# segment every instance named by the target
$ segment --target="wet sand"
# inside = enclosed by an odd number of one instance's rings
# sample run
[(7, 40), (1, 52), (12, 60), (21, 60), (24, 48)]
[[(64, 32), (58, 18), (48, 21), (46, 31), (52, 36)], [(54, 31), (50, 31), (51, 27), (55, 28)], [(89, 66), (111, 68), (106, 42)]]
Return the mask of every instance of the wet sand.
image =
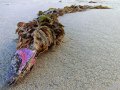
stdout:
[[(39, 56), (36, 65), (28, 76), (17, 85), (13, 87), (10, 88), (10, 90), (119, 90), (120, 82), (120, 26), (120, 19), (119, 21), (120, 15), (120, 9), (115, 6), (114, 9), (106, 10), (88, 10), (88, 11), (71, 14), (64, 15), (64, 16), (59, 18), (60, 22), (65, 26), (65, 30), (66, 34), (64, 39), (60, 46), (58, 46), (51, 50)], [(47, 5), (42, 5), (44, 4), (40, 3), (37, 2), (34, 1), (32, 6), (28, 3), (24, 2), (15, 4), (8, 4), (4, 7), (0, 6), (4, 12), (0, 12), (0, 43), (1, 41), (0, 48), (1, 52), (0, 53), (0, 67), (1, 65), (0, 72), (0, 78), (3, 82), (4, 73), (6, 72), (9, 65), (10, 59), (15, 50), (15, 40), (14, 40), (16, 37), (15, 33), (16, 23), (20, 21), (28, 21), (36, 17), (36, 13), (40, 10), (44, 10), (50, 7), (63, 7), (66, 3), (65, 4), (61, 3), (47, 3)], [(21, 7), (23, 3), (26, 5)], [(10, 32), (8, 34), (4, 33), (6, 32)], [(35, 4), (36, 2), (38, 3), (39, 4)], [(4, 3), (3, 6), (5, 5)]]

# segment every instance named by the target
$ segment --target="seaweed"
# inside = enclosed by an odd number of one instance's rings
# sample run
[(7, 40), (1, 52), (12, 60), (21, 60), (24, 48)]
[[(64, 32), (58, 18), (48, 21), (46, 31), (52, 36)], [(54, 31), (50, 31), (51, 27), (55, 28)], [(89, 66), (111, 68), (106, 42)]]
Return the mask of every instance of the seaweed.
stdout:
[(89, 3), (98, 3), (94, 1), (93, 1), (89, 1)]
[(56, 9), (57, 8), (51, 8), (46, 11), (39, 11), (38, 13), (38, 17), (35, 19), (31, 21), (26, 23), (27, 22), (19, 22), (17, 25), (16, 33), (18, 34), (18, 40), (16, 49), (17, 49), (16, 53), (15, 54), (13, 59), (12, 57), (12, 61), (16, 62), (15, 63), (11, 65), (10, 70), (12, 67), (12, 71), (9, 71), (8, 74), (8, 84), (10, 85), (15, 83), (20, 79), (26, 75), (32, 68), (34, 65), (36, 57), (41, 53), (48, 51), (48, 49), (52, 47), (60, 44), (65, 34), (64, 27), (59, 21), (58, 18), (59, 16), (63, 16), (65, 14), (79, 12), (84, 11), (90, 9), (110, 9), (109, 7), (100, 5), (99, 6), (95, 6), (83, 5), (85, 6), (79, 5), (76, 6), (74, 5), (70, 6), (67, 6), (61, 9), (60, 8)]
[(56, 45), (60, 44), (61, 41), (65, 34), (64, 30), (64, 26), (59, 22), (58, 17), (59, 16), (63, 16), (64, 14), (77, 12), (84, 11), (90, 9), (110, 9), (109, 7), (100, 5), (96, 6), (82, 5), (84, 6), (80, 5), (70, 5), (72, 6), (67, 6), (61, 9), (60, 8), (56, 9), (58, 8), (49, 8), (48, 10), (44, 11), (39, 11), (38, 13), (38, 17), (32, 21), (31, 21), (27, 23), (23, 22), (19, 22), (17, 25), (18, 29), (17, 27), (16, 32), (18, 34), (18, 38), (17, 49), (25, 48), (29, 48), (34, 50), (34, 49), (39, 53), (43, 52), (48, 50), (48, 48), (54, 45)]
[(96, 6), (92, 9), (109, 9), (111, 8), (107, 6), (97, 5), (99, 6)]

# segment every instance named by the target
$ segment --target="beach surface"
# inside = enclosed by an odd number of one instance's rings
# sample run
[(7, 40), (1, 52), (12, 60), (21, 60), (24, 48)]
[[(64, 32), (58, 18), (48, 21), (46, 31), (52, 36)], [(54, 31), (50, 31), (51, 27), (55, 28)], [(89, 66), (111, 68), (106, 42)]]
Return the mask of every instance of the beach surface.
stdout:
[[(18, 84), (15, 86), (8, 89), (11, 90), (120, 90), (120, 19), (120, 4), (119, 0), (93, 0), (99, 2), (95, 4), (90, 4), (91, 5), (98, 5), (100, 4), (110, 6), (112, 7), (112, 9), (102, 10), (90, 10), (82, 12), (79, 12), (71, 14), (67, 14), (59, 18), (60, 22), (65, 26), (65, 32), (66, 34), (62, 43), (58, 46), (54, 48), (43, 54), (41, 54), (37, 60), (36, 65), (28, 76)], [(7, 0), (2, 0), (0, 3), (0, 87), (2, 87), (5, 80), (5, 73), (7, 72), (10, 62), (11, 62), (11, 58), (15, 51), (16, 45), (16, 40), (17, 36), (15, 33), (16, 25), (19, 21), (23, 21), (27, 22), (37, 17), (37, 12), (40, 10), (46, 10), (52, 7), (61, 8), (64, 6), (72, 4), (88, 4), (88, 0), (83, 0), (79, 1), (79, 0), (74, 1), (71, 0), (71, 2), (66, 0), (61, 2), (58, 0), (54, 0), (50, 1), (46, 0), (44, 2), (41, 0), (12, 0), (11, 1)]]

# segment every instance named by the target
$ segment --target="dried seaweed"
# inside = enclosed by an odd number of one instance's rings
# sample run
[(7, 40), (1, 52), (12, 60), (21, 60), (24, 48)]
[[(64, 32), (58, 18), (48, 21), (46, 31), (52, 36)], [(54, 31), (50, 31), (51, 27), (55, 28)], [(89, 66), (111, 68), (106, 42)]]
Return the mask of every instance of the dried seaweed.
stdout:
[(89, 3), (98, 3), (94, 1), (93, 1), (89, 1)]
[(92, 9), (109, 9), (111, 8), (107, 6), (97, 5), (99, 6), (96, 6)]
[(65, 33), (63, 27), (64, 27), (58, 20), (58, 16), (61, 16), (68, 13), (71, 13), (83, 11), (89, 9), (109, 9), (109, 7), (100, 5), (96, 6), (91, 6), (87, 5), (81, 6), (83, 5), (79, 5), (77, 6), (73, 5), (71, 6), (67, 6), (61, 9), (60, 8), (56, 9), (57, 8), (51, 8), (46, 11), (39, 11), (38, 14), (38, 18), (37, 18), (34, 20), (27, 23), (23, 22), (19, 22), (17, 25), (18, 27), (16, 31), (16, 32), (18, 35), (18, 40), (19, 38), (17, 45), (17, 49), (24, 48), (28, 48), (35, 49), (38, 53), (43, 52), (48, 50), (48, 48), (52, 46), (60, 43)]
[(98, 5), (100, 6), (91, 6), (85, 5), (83, 6), (79, 5), (77, 6), (73, 5), (71, 6), (67, 6), (61, 9), (51, 8), (46, 11), (39, 11), (38, 13), (38, 17), (35, 19), (27, 23), (23, 22), (19, 22), (17, 25), (16, 33), (18, 34), (17, 50), (15, 54), (13, 59), (11, 60), (15, 62), (14, 64), (11, 64), (12, 71), (9, 71), (8, 74), (8, 79), (7, 84), (11, 85), (12, 84), (16, 83), (20, 78), (20, 77), (24, 77), (31, 69), (34, 65), (35, 61), (35, 56), (36, 56), (40, 53), (42, 53), (46, 51), (51, 47), (60, 44), (65, 34), (64, 30), (64, 26), (59, 22), (58, 17), (68, 13), (71, 13), (83, 11), (89, 9), (109, 9), (109, 7)]

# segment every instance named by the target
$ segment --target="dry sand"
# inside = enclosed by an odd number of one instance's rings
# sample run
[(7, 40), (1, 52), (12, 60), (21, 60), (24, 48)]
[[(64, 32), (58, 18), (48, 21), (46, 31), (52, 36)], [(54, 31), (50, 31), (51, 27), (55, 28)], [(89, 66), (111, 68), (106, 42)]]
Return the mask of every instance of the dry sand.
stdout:
[[(22, 82), (15, 86), (10, 89), (11, 90), (119, 90), (120, 88), (120, 54), (120, 19), (119, 21), (120, 15), (120, 9), (116, 7), (114, 9), (108, 10), (90, 10), (88, 11), (71, 14), (64, 15), (64, 16), (59, 18), (60, 22), (65, 26), (65, 30), (66, 34), (64, 39), (60, 46), (56, 47), (53, 49), (39, 56), (39, 58), (37, 61), (36, 65), (33, 69), (32, 71)], [(44, 8), (42, 7), (34, 6), (28, 9), (27, 6), (28, 5), (21, 7), (25, 9), (21, 11), (20, 7), (18, 8), (16, 9), (14, 5), (8, 10), (10, 11), (8, 21), (6, 21), (6, 28), (3, 21), (3, 29), (7, 31), (13, 30), (9, 33), (9, 37), (0, 29), (0, 32), (4, 33), (0, 36), (1, 38), (1, 43), (5, 42), (6, 43), (4, 44), (9, 46), (8, 48), (4, 47), (6, 51), (10, 51), (10, 45), (14, 53), (15, 49), (12, 41), (10, 40), (15, 38), (14, 32), (15, 28), (15, 24), (19, 21), (27, 21), (35, 17), (35, 13), (40, 9), (38, 8)], [(10, 60), (9, 60), (4, 63), (0, 64), (3, 65), (9, 65)], [(4, 14), (1, 19), (2, 20), (6, 20)], [(3, 46), (1, 47), (1, 54), (2, 52), (6, 53), (3, 49), (2, 51)], [(51, 5), (55, 6), (59, 6), (55, 4), (51, 4)], [(0, 22), (0, 27), (2, 27), (2, 22)], [(5, 57), (9, 59), (10, 56)], [(1, 72), (5, 70), (0, 70), (0, 74)], [(16, 15), (13, 15), (15, 11)], [(2, 41), (4, 39), (7, 41)], [(14, 19), (14, 18), (18, 18), (19, 19)], [(20, 12), (16, 10), (18, 9)], [(61, 3), (60, 6), (62, 7)], [(20, 13), (25, 12), (22, 14)], [(32, 9), (33, 11), (30, 10)], [(4, 12), (7, 13), (9, 12)], [(9, 28), (10, 30), (7, 29)]]

